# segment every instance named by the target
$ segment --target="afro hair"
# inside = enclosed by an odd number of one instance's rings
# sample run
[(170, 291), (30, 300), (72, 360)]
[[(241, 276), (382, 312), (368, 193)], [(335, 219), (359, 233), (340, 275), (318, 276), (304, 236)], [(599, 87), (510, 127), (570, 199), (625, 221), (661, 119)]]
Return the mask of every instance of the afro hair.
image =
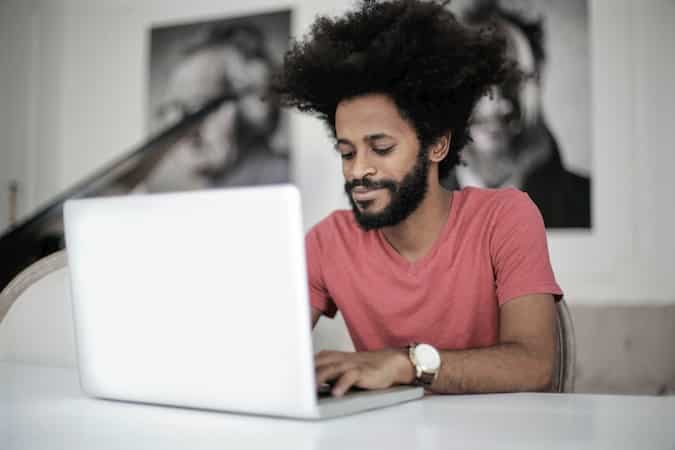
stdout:
[(336, 18), (318, 16), (303, 40), (293, 42), (284, 59), (283, 69), (276, 78), (274, 88), (283, 105), (314, 114), (324, 121), (335, 137), (335, 114), (337, 106), (341, 101), (372, 93), (386, 94), (394, 101), (400, 113), (414, 128), (423, 150), (442, 136), (452, 134), (449, 155), (439, 164), (439, 178), (443, 179), (460, 160), (460, 151), (468, 141), (468, 122), (475, 103), (492, 86), (515, 81), (520, 75), (505, 55), (505, 42), (492, 30), (466, 27), (445, 7), (448, 2), (413, 0), (360, 1), (354, 10)]

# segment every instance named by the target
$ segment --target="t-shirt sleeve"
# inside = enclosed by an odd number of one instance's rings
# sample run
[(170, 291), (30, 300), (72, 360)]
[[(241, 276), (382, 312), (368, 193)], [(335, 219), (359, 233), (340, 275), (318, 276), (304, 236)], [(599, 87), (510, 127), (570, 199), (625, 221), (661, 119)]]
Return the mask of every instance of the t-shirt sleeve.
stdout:
[(551, 265), (544, 222), (540, 212), (535, 204), (526, 193), (515, 190), (507, 190), (502, 203), (498, 208), (490, 245), (496, 283), (497, 297), (500, 306), (517, 297), (534, 294), (552, 294), (557, 302), (562, 298), (563, 293), (556, 281)]
[(314, 226), (307, 234), (305, 239), (308, 278), (310, 302), (311, 306), (321, 311), (323, 315), (333, 318), (337, 312), (337, 308), (330, 296), (325, 284), (322, 269), (322, 252), (321, 241), (319, 237), (318, 229)]

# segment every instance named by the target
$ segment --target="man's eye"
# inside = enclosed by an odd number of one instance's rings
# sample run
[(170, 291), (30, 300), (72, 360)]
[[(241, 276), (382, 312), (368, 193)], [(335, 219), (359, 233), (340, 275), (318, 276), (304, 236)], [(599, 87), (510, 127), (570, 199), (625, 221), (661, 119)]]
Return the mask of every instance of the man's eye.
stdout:
[(344, 153), (340, 153), (341, 158), (344, 160), (349, 160), (353, 158), (353, 152), (346, 152)]
[(373, 151), (377, 154), (381, 156), (385, 155), (389, 153), (390, 153), (394, 146), (393, 145), (385, 148), (373, 147)]

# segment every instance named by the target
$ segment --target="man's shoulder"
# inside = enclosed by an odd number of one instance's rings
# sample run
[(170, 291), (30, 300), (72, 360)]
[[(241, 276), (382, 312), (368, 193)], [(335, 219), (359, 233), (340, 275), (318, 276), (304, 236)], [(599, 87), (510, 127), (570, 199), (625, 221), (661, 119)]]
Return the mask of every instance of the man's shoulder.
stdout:
[(312, 227), (312, 230), (316, 229), (321, 231), (329, 229), (335, 227), (350, 227), (358, 228), (357, 224), (352, 212), (348, 210), (335, 210), (327, 216), (320, 220), (317, 224)]
[(458, 192), (456, 206), (456, 226), (467, 236), (476, 236), (480, 238), (486, 234), (490, 234), (500, 229), (509, 229), (513, 223), (522, 220), (536, 220), (536, 216), (540, 215), (536, 206), (529, 197), (527, 193), (514, 188), (504, 188), (492, 189), (467, 187)]
[(328, 243), (336, 240), (343, 240), (343, 238), (363, 232), (357, 224), (352, 211), (346, 210), (336, 210), (321, 220), (308, 231), (307, 235), (312, 236), (321, 241)]
[(526, 193), (515, 188), (498, 188), (494, 189), (488, 188), (466, 187), (457, 192), (461, 200), (462, 207), (473, 214), (481, 211), (488, 212), (507, 207), (520, 203), (530, 201), (529, 197)]

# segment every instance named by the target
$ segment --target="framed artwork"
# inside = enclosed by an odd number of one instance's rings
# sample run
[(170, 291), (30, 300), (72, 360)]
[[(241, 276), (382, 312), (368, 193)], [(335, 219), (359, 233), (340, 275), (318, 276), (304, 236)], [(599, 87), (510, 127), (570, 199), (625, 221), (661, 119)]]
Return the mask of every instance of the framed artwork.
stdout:
[(490, 27), (504, 38), (508, 55), (515, 61), (524, 75), (519, 83), (510, 86), (496, 87), (478, 102), (472, 116), (470, 133), (472, 140), (462, 151), (463, 165), (457, 167), (443, 183), (449, 188), (472, 186), (496, 188), (512, 186), (527, 192), (540, 209), (547, 229), (569, 228), (590, 229), (592, 197), (590, 78), (588, 16), (587, 0), (459, 0), (451, 2), (449, 7), (461, 21), (476, 27)]
[(290, 24), (290, 10), (270, 13), (155, 27), (150, 30), (149, 90), (147, 123), (150, 133), (156, 133), (175, 123), (217, 97), (228, 94), (234, 97), (205, 119), (196, 130), (183, 138), (167, 152), (143, 181), (144, 191), (157, 192), (289, 182), (289, 144), (287, 119), (268, 89), (274, 69), (281, 63), (289, 42)]

